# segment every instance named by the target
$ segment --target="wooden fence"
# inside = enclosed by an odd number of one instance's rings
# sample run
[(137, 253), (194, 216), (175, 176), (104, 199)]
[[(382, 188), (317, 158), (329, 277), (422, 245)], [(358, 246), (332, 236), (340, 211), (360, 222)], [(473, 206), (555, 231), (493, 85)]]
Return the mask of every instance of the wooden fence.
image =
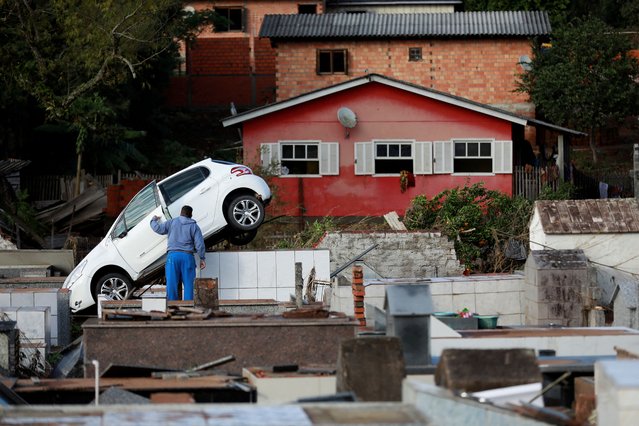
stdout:
[[(42, 202), (43, 201), (56, 201), (63, 200), (67, 201), (73, 197), (75, 186), (75, 176), (55, 175), (43, 175), (41, 176), (21, 176), (20, 185), (20, 190), (26, 190), (31, 200)], [(120, 183), (120, 181), (129, 179), (132, 180), (140, 179), (149, 180), (161, 180), (166, 176), (156, 174), (152, 175), (129, 173), (119, 173), (112, 175), (105, 175), (87, 176), (81, 183), (81, 193), (90, 181), (97, 182), (101, 187), (105, 188), (111, 185)]]
[(513, 169), (513, 194), (524, 197), (532, 201), (536, 200), (544, 187), (549, 186), (554, 190), (558, 188), (559, 180), (556, 170), (548, 167), (535, 167), (515, 166)]

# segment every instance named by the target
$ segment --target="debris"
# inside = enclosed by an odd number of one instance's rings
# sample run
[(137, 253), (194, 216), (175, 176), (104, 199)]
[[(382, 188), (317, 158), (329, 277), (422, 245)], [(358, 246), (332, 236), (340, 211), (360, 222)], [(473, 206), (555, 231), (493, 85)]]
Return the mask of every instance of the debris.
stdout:
[(150, 404), (149, 398), (143, 397), (135, 393), (113, 386), (101, 393), (99, 397), (99, 401), (100, 405), (130, 404)]
[(407, 231), (407, 229), (405, 225), (401, 222), (399, 217), (396, 211), (392, 211), (384, 215), (384, 218), (391, 228), (392, 229), (398, 231)]
[(186, 371), (189, 372), (194, 372), (207, 369), (213, 367), (222, 365), (235, 360), (235, 356), (233, 355), (228, 355), (230, 356), (223, 357), (213, 361), (197, 366)]
[(309, 308), (300, 308), (288, 311), (282, 312), (282, 317), (290, 319), (293, 318), (329, 318), (329, 311), (322, 308), (312, 307)]

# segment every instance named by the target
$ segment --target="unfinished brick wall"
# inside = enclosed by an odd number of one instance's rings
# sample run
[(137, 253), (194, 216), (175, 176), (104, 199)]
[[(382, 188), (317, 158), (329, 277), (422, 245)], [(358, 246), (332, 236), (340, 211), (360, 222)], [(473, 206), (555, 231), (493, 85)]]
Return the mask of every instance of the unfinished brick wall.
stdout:
[[(275, 100), (275, 52), (268, 39), (260, 39), (258, 35), (265, 14), (297, 14), (300, 2), (290, 0), (268, 1), (245, 1), (232, 0), (207, 2), (199, 1), (189, 2), (196, 10), (211, 9), (218, 7), (244, 7), (246, 15), (246, 31), (222, 32), (214, 32), (212, 28), (205, 28), (199, 35), (194, 45), (187, 50), (187, 75), (174, 77), (167, 92), (167, 104), (171, 106), (189, 106), (194, 107), (227, 106), (232, 102), (241, 107), (261, 105)], [(322, 13), (322, 2), (317, 1), (317, 12)]]
[[(464, 39), (460, 40), (376, 40), (309, 42), (278, 42), (276, 79), (277, 85), (277, 99), (282, 100), (370, 73), (376, 73), (435, 89), (483, 103), (500, 106), (524, 114), (532, 113), (532, 106), (527, 103), (527, 95), (513, 92), (516, 88), (516, 74), (522, 71), (519, 65), (520, 55), (531, 55), (530, 41), (523, 39)], [(348, 49), (348, 74), (316, 75), (316, 49)], [(408, 50), (415, 47), (422, 48), (422, 60), (414, 62), (408, 61)]]

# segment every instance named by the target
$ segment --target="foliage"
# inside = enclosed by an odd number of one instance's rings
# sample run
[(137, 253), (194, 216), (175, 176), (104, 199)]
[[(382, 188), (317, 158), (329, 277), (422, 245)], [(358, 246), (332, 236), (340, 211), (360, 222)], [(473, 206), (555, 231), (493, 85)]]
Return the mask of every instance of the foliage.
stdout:
[(595, 130), (604, 126), (612, 119), (621, 119), (639, 112), (639, 87), (635, 82), (639, 74), (639, 63), (629, 54), (630, 44), (624, 36), (613, 31), (601, 21), (597, 19), (591, 19), (570, 25), (556, 33), (550, 49), (534, 46), (534, 55), (530, 70), (519, 75), (518, 91), (527, 93), (540, 112), (551, 122), (584, 131), (589, 133), (594, 162), (596, 163)]
[(532, 210), (531, 202), (521, 197), (510, 197), (500, 192), (486, 189), (482, 183), (445, 190), (430, 199), (422, 194), (413, 200), (404, 217), (404, 222), (408, 229), (438, 229), (451, 240), (454, 240), (457, 257), (467, 268), (483, 271), (502, 271), (511, 269), (515, 264), (504, 257), (503, 248), (508, 240), (513, 239), (521, 242), (526, 241), (528, 232), (527, 227)]
[(539, 200), (568, 200), (573, 199), (575, 194), (576, 188), (571, 182), (561, 181), (558, 186), (557, 189), (553, 189), (551, 186), (547, 185), (542, 188), (537, 198)]
[(553, 24), (565, 22), (567, 18), (567, 14), (571, 1), (569, 0), (467, 0), (464, 2), (466, 11), (533, 11), (547, 11)]
[(285, 238), (278, 240), (276, 248), (282, 249), (287, 248), (312, 248), (317, 244), (326, 233), (336, 229), (336, 226), (331, 217), (325, 217), (320, 220), (316, 220), (310, 223), (306, 223), (302, 231)]
[[(146, 98), (157, 101), (157, 94), (162, 88), (178, 61), (179, 39), (190, 43), (203, 26), (217, 20), (215, 13), (209, 10), (193, 13), (183, 9), (183, 2), (176, 0), (131, 0), (95, 2), (91, 1), (51, 0), (39, 1), (5, 0), (0, 3), (0, 52), (1, 56), (0, 83), (4, 92), (19, 101), (24, 98), (44, 111), (46, 123), (68, 128), (75, 137), (78, 165), (85, 148), (108, 153), (118, 151), (110, 158), (112, 166), (121, 166), (126, 158), (142, 162), (147, 159), (132, 145), (132, 140), (139, 140), (141, 133), (138, 120), (127, 120), (133, 101)], [(0, 108), (10, 105), (4, 96), (0, 96)], [(3, 127), (12, 127), (4, 119)], [(137, 136), (131, 138), (131, 131)]]

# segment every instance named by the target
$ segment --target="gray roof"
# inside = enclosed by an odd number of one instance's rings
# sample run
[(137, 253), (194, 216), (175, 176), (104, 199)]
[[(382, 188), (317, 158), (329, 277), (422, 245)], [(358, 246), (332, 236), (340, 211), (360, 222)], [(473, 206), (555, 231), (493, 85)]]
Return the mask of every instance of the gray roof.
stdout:
[(601, 199), (579, 200), (555, 200), (535, 201), (535, 207), (538, 212), (543, 230), (547, 234), (591, 234), (614, 233), (634, 233), (639, 232), (639, 205), (637, 200), (632, 198), (624, 199)]
[(463, 4), (462, 0), (326, 0), (327, 7), (361, 6), (377, 5), (382, 6), (411, 5), (425, 5), (429, 6), (452, 5), (459, 5)]
[(524, 37), (550, 34), (551, 28), (547, 13), (540, 11), (497, 11), (491, 12), (430, 13), (414, 14), (337, 13), (315, 14), (277, 15), (265, 15), (259, 36), (274, 39), (316, 38), (371, 38), (468, 37)]

